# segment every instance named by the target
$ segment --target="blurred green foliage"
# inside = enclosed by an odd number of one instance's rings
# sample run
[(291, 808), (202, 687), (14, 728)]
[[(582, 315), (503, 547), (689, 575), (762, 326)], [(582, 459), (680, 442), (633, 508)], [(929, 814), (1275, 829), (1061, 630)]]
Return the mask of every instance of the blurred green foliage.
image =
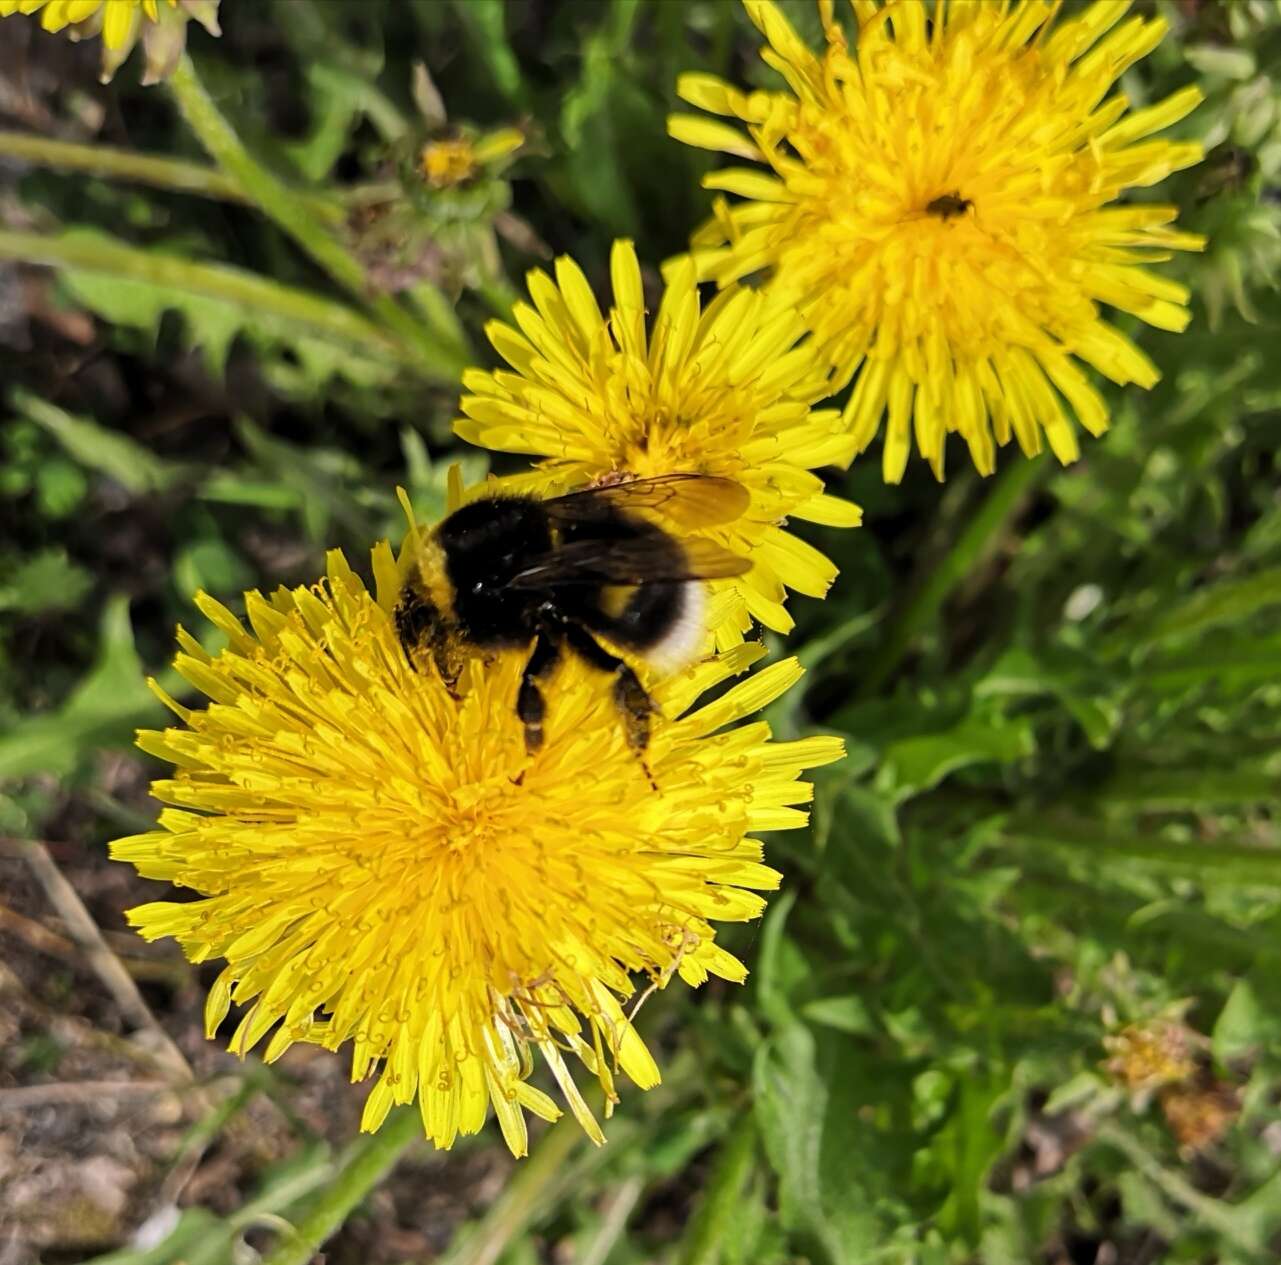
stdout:
[[(770, 716), (783, 735), (825, 729), (846, 735), (851, 755), (819, 778), (812, 831), (768, 844), (787, 880), (759, 928), (731, 929), (728, 942), (753, 968), (750, 983), (655, 1001), (648, 1019), (668, 1080), (649, 1098), (627, 1095), (609, 1149), (546, 1186), (508, 1229), (505, 1262), (538, 1261), (534, 1229), (600, 1265), (639, 1262), (1089, 1262), (1104, 1241), (1124, 1260), (1260, 1265), (1281, 1253), (1276, 1117), (1281, 1090), (1281, 852), (1276, 812), (1281, 760), (1281, 296), (1281, 7), (1269, 0), (1144, 2), (1169, 17), (1174, 33), (1123, 85), (1136, 100), (1157, 98), (1196, 75), (1208, 98), (1184, 128), (1211, 146), (1208, 160), (1159, 191), (1212, 240), (1207, 254), (1170, 263), (1198, 295), (1188, 334), (1133, 331), (1165, 375), (1152, 393), (1107, 389), (1116, 424), (1070, 470), (1006, 454), (992, 483), (959, 469), (945, 488), (914, 467), (902, 487), (882, 487), (875, 450), (828, 484), (867, 509), (863, 530), (809, 534), (843, 569), (827, 601), (794, 603), (808, 683)], [(0, 401), (0, 830), (54, 837), (70, 819), (93, 850), (140, 809), (101, 783), (101, 752), (127, 750), (133, 726), (161, 718), (141, 676), (160, 672), (197, 586), (233, 602), (242, 588), (309, 580), (334, 544), (359, 561), (374, 538), (398, 533), (397, 482), (426, 518), (440, 514), (449, 462), (480, 476), (488, 460), (451, 440), (452, 365), (419, 359), (270, 219), (243, 204), (49, 164), (22, 168), (16, 194), (61, 263)], [(676, 73), (701, 68), (747, 83), (767, 81), (740, 7), (721, 0), (324, 0), (280, 0), (265, 6), (224, 5), (224, 39), (193, 38), (202, 77), (247, 147), (378, 278), (372, 230), (390, 204), (419, 236), (386, 288), (440, 347), (484, 361), (482, 328), (548, 251), (571, 253), (600, 281), (613, 235), (632, 235), (652, 269), (676, 251), (709, 205), (697, 182), (712, 160), (665, 137)], [(1235, 1104), (1222, 1138), (1184, 1147), (1155, 1103), (1129, 1098), (1104, 1072), (1104, 1035), (1179, 1007), (1207, 1040), (1197, 1075)], [(406, 147), (429, 123), (414, 102), (414, 61), (423, 60), (452, 127), (523, 129), (524, 150), (473, 191), (415, 189), (405, 212)], [(105, 96), (84, 75), (76, 87), (112, 104), (98, 140), (210, 168), (159, 89), (139, 90), (123, 72)], [(236, 1228), (194, 1208), (160, 1247), (114, 1259), (175, 1261), (199, 1238), (203, 1260), (230, 1259)], [(286, 1174), (254, 1204), (294, 1217), (313, 1187)], [(95, 111), (68, 92), (55, 105), (61, 132), (93, 140)], [(818, 18), (806, 0), (785, 2), (799, 29), (815, 37)], [(654, 1209), (674, 1206), (686, 1236), (673, 1238)], [(627, 1191), (629, 1216), (606, 1214)], [(466, 1232), (449, 1260), (469, 1260)]]

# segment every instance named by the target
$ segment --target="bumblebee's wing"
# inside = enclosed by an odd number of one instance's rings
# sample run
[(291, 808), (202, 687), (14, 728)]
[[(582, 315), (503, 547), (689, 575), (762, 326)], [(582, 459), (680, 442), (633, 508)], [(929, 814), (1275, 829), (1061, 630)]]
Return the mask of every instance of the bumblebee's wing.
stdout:
[(679, 473), (591, 487), (543, 502), (547, 511), (555, 520), (576, 521), (597, 516), (602, 506), (608, 505), (623, 510), (647, 510), (657, 512), (683, 527), (693, 529), (727, 523), (740, 517), (750, 504), (750, 495), (745, 487), (734, 480), (717, 476)]
[(654, 551), (653, 542), (641, 540), (596, 540), (572, 541), (533, 561), (510, 581), (511, 588), (529, 588), (600, 584), (634, 585), (649, 582), (674, 582), (731, 577), (746, 573), (751, 563), (706, 539), (682, 540), (680, 559)]

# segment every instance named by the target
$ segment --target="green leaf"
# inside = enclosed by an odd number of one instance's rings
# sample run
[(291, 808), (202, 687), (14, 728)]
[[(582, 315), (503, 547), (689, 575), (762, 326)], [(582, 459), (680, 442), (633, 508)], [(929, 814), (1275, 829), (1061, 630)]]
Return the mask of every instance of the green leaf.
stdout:
[(222, 471), (214, 474), (201, 485), (197, 495), (203, 500), (217, 503), (244, 505), (273, 510), (300, 510), (305, 502), (305, 496), (299, 489), (268, 480), (244, 476), (228, 471)]
[(1097, 671), (1089, 673), (1084, 669), (1074, 674), (1055, 670), (1024, 649), (1016, 647), (1008, 650), (974, 687), (975, 698), (1010, 698), (1033, 697), (1049, 694), (1055, 697), (1081, 727), (1091, 745), (1097, 749), (1107, 749), (1120, 724), (1121, 708), (1114, 700), (1097, 693), (1090, 695), (1087, 680), (1100, 675)]
[(760, 1012), (777, 1023), (785, 1023), (792, 1019), (790, 997), (795, 989), (809, 978), (809, 967), (800, 951), (786, 933), (785, 928), (788, 917), (798, 895), (794, 889), (785, 892), (770, 905), (764, 917), (753, 980), (755, 994)]
[(314, 542), (325, 538), (330, 520), (335, 520), (356, 538), (372, 539), (374, 532), (372, 518), (360, 497), (361, 470), (358, 460), (351, 454), (335, 450), (295, 445), (271, 436), (243, 416), (237, 422), (237, 433), (258, 465), (293, 494), (293, 503), (300, 511), (308, 538)]
[[(389, 380), (395, 373), (392, 358), (355, 354), (351, 342), (316, 336), (301, 325), (266, 308), (231, 300), (225, 300), (172, 285), (160, 285), (81, 270), (69, 270), (62, 273), (65, 286), (76, 300), (112, 324), (139, 329), (156, 338), (162, 318), (171, 310), (181, 314), (186, 324), (185, 341), (199, 349), (210, 376), (222, 378), (233, 341), (243, 335), (259, 353), (270, 358), (285, 349), (297, 357), (303, 385), (318, 388), (337, 373), (362, 386), (377, 386)], [(290, 367), (286, 361), (275, 376), (285, 381)]]
[(928, 1149), (928, 1166), (945, 1178), (949, 1190), (937, 1215), (939, 1227), (948, 1235), (956, 1234), (972, 1245), (977, 1245), (981, 1231), (980, 1206), (982, 1192), (992, 1165), (1003, 1150), (1004, 1138), (992, 1125), (992, 1112), (1005, 1087), (999, 1082), (976, 1075), (958, 1076), (953, 1100), (945, 1123), (931, 1139)]
[(1206, 884), (1238, 884), (1281, 885), (1281, 848), (1216, 839), (1191, 843), (1176, 843), (1163, 838), (1119, 832), (1114, 824), (1088, 821), (1077, 818), (1050, 820), (1024, 818), (1007, 822), (1001, 832), (1001, 842), (1016, 847), (1061, 847), (1090, 855), (1093, 863), (1140, 861), (1191, 875)]
[(1246, 48), (1233, 48), (1216, 45), (1201, 44), (1187, 46), (1184, 50), (1184, 55), (1191, 66), (1202, 74), (1221, 77), (1232, 80), (1245, 81), (1253, 77), (1256, 72), (1256, 62), (1254, 54)]
[(1224, 580), (1198, 590), (1155, 618), (1132, 639), (1135, 647), (1145, 647), (1170, 638), (1197, 635), (1224, 624), (1239, 624), (1261, 611), (1281, 603), (1281, 568), (1271, 568), (1240, 578)]
[(89, 490), (89, 480), (84, 471), (74, 462), (62, 456), (55, 456), (41, 462), (35, 473), (35, 489), (40, 511), (44, 517), (52, 519), (63, 519), (74, 513), (82, 503)]
[(1238, 980), (1233, 987), (1216, 1021), (1211, 1034), (1212, 1048), (1215, 1059), (1221, 1064), (1266, 1048), (1274, 1048), (1281, 1035), (1281, 1017), (1260, 999), (1253, 983), (1247, 978)]
[(679, 1256), (680, 1265), (718, 1265), (739, 1214), (739, 1201), (742, 1190), (754, 1166), (756, 1153), (756, 1133), (753, 1115), (745, 1113), (721, 1148), (701, 1203), (691, 1222)]
[(783, 1225), (817, 1248), (829, 1265), (854, 1265), (881, 1242), (878, 1220), (857, 1173), (864, 1150), (864, 1127), (848, 1094), (849, 1085), (831, 1065), (832, 1046), (827, 1047), (828, 1058), (820, 1059), (820, 1046), (806, 1025), (792, 1022), (758, 1052), (754, 1070), (756, 1117), (764, 1147), (779, 1181), (779, 1206)]
[(588, 214), (604, 222), (617, 235), (635, 235), (640, 222), (639, 211), (622, 158), (627, 143), (617, 120), (619, 110), (644, 111), (650, 103), (619, 66), (617, 53), (607, 32), (599, 31), (588, 38), (583, 49), (581, 79), (565, 96), (561, 114), (570, 190)]
[(1097, 800), (1112, 805), (1130, 805), (1169, 811), (1173, 810), (1255, 803), (1264, 804), (1274, 801), (1281, 785), (1281, 776), (1265, 769), (1236, 768), (1224, 769), (1195, 767), (1165, 770), (1120, 768), (1094, 795)]
[(210, 370), (221, 373), (233, 337), (243, 332), (261, 353), (291, 352), (316, 378), (339, 370), (357, 384), (375, 384), (388, 379), (398, 369), (454, 382), (454, 367), (417, 353), (347, 306), (228, 265), (199, 263), (179, 255), (130, 246), (95, 229), (70, 229), (56, 236), (0, 231), (0, 258), (59, 268), (69, 289), (84, 304), (111, 322), (140, 329), (155, 337), (161, 317), (170, 309), (181, 311), (187, 321), (189, 340), (200, 345)]
[(519, 63), (508, 41), (506, 31), (506, 9), (503, 0), (453, 0), (454, 9), (478, 58), (484, 63), (492, 89), (503, 96), (512, 105), (518, 108), (528, 108), (528, 91), (524, 83)]
[(1010, 462), (995, 480), (981, 504), (946, 537), (953, 542), (884, 631), (882, 642), (869, 662), (861, 666), (860, 694), (868, 698), (885, 682), (919, 635), (932, 624), (953, 590), (977, 569), (981, 561), (994, 549), (1028, 492), (1051, 472), (1048, 456), (1036, 459)]
[(64, 549), (55, 547), (41, 551), (18, 565), (6, 576), (0, 574), (0, 611), (13, 611), (23, 614), (74, 609), (92, 586), (94, 580), (86, 569), (70, 561)]
[(822, 998), (803, 1004), (799, 1013), (811, 1023), (855, 1035), (868, 1035), (877, 1031), (878, 1027), (866, 1003), (858, 995)]
[(51, 434), (75, 461), (114, 480), (136, 495), (157, 492), (169, 486), (186, 473), (184, 467), (163, 460), (127, 435), (111, 430), (88, 418), (73, 415), (46, 401), (21, 390), (14, 390), (12, 397), (13, 406)]
[(64, 775), (74, 770), (82, 757), (105, 746), (126, 746), (135, 727), (154, 722), (162, 709), (145, 684), (142, 666), (135, 649), (126, 596), (117, 594), (108, 601), (101, 619), (98, 662), (63, 705), (55, 711), (18, 719), (17, 724), (0, 733), (0, 779), (23, 777), (42, 772)]
[(215, 596), (222, 596), (239, 593), (253, 583), (254, 573), (236, 551), (223, 540), (215, 536), (203, 536), (185, 545), (175, 555), (173, 563), (173, 576), (178, 593), (187, 595), (203, 590)]
[(952, 772), (979, 763), (1011, 763), (1034, 754), (1035, 742), (1031, 722), (1025, 718), (1009, 718), (996, 715), (968, 715), (950, 729), (939, 733), (904, 739), (887, 746), (877, 785), (893, 791), (897, 800), (937, 785)]

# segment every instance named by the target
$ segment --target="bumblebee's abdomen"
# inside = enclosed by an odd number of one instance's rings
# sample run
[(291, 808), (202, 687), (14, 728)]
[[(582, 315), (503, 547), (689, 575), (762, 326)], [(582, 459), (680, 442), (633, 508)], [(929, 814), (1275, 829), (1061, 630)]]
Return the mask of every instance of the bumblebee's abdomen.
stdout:
[(696, 655), (704, 640), (706, 595), (702, 581), (650, 582), (634, 587), (618, 614), (604, 616), (602, 632), (621, 647), (631, 651), (660, 669), (669, 670), (683, 665)]

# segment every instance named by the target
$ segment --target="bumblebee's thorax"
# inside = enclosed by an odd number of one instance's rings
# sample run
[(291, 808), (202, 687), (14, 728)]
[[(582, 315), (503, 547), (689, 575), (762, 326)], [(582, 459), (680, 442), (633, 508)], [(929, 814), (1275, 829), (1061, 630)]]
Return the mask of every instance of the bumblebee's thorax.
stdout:
[(484, 648), (523, 644), (536, 632), (536, 611), (548, 598), (540, 590), (511, 588), (513, 578), (527, 566), (530, 560), (550, 552), (554, 542), (547, 514), (538, 501), (524, 496), (478, 500), (457, 510), (442, 523), (433, 536), (453, 602), (450, 614), (468, 640)]

